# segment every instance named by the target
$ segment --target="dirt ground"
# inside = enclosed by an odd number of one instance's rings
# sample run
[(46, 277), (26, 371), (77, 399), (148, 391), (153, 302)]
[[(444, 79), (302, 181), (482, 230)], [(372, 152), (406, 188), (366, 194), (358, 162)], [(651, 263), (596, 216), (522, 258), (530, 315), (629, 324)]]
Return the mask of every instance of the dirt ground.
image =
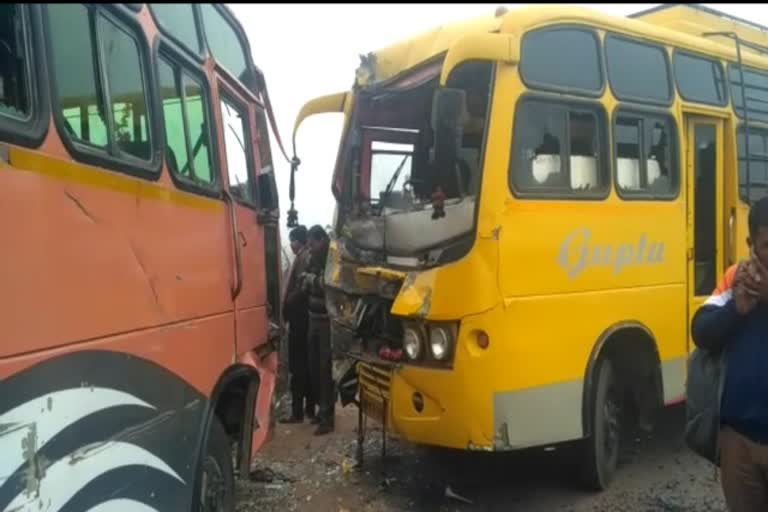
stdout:
[(538, 451), (510, 454), (481, 454), (421, 448), (388, 438), (386, 458), (381, 456), (381, 431), (370, 424), (365, 449), (365, 463), (361, 469), (355, 468), (357, 410), (353, 404), (344, 409), (337, 408), (337, 428), (334, 434), (318, 438), (312, 435), (313, 427), (308, 424), (277, 427), (274, 438), (258, 456), (249, 480), (239, 483), (237, 512), (276, 511), (382, 512), (397, 511), (496, 511), (552, 512), (633, 511), (690, 512), (726, 511), (714, 469), (689, 452), (683, 442), (684, 407), (678, 406), (665, 411), (653, 435), (634, 441), (623, 458), (620, 472), (609, 491), (599, 494), (583, 492), (575, 481), (572, 452), (566, 448), (550, 452)]

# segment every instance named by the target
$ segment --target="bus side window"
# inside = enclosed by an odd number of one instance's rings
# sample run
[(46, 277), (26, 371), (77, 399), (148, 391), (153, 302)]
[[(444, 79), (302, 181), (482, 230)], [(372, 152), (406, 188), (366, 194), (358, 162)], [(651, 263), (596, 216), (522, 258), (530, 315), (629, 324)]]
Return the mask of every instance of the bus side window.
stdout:
[(624, 191), (638, 191), (642, 189), (641, 183), (640, 158), (642, 122), (638, 119), (618, 118), (615, 125), (614, 134), (614, 138), (616, 146), (617, 170), (617, 184), (620, 189)]
[(188, 181), (195, 185), (210, 188), (216, 181), (210, 154), (210, 135), (207, 128), (208, 103), (202, 84), (176, 65), (162, 57), (158, 61), (158, 71), (166, 140), (166, 164), (175, 176)]
[[(757, 127), (749, 126), (749, 155), (750, 159), (749, 186), (747, 187), (748, 178), (746, 164), (747, 160), (745, 134), (744, 126), (739, 126), (737, 133), (737, 143), (739, 186), (741, 200), (751, 204), (767, 194), (768, 188), (768, 164), (763, 156), (768, 154), (768, 131)], [(749, 197), (746, 194), (749, 187)]]
[(549, 195), (600, 194), (607, 190), (608, 180), (605, 169), (605, 160), (602, 156), (599, 138), (602, 117), (590, 110), (558, 104), (549, 104), (533, 101), (521, 103), (517, 111), (514, 132), (512, 166), (510, 177), (513, 190), (524, 193)]
[(79, 4), (51, 4), (47, 6), (50, 22), (51, 58), (60, 110), (67, 137), (91, 147), (107, 151), (113, 156), (128, 156), (145, 161), (152, 159), (152, 146), (149, 127), (146, 85), (138, 41), (134, 35), (96, 9)]
[(249, 135), (247, 110), (243, 107), (238, 108), (234, 102), (222, 95), (220, 104), (224, 134), (226, 160), (229, 179), (229, 188), (233, 196), (246, 204), (255, 205), (254, 185), (252, 181), (250, 153), (248, 149), (251, 139)]
[(5, 4), (0, 6), (0, 114), (19, 119), (26, 119), (31, 114), (29, 77), (27, 70), (29, 64), (25, 46), (24, 23), (21, 4)]
[(665, 197), (673, 196), (676, 191), (677, 175), (674, 166), (671, 123), (667, 120), (649, 116), (620, 114), (615, 121), (614, 135), (616, 158), (616, 174), (618, 191), (626, 195), (641, 194)]

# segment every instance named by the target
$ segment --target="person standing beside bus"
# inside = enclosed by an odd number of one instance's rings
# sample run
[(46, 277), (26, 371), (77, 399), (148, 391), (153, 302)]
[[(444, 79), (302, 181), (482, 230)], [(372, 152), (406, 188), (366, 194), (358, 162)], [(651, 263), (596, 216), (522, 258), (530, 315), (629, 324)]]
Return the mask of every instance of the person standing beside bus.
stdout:
[(725, 376), (720, 409), (720, 464), (722, 475), (722, 487), (730, 512), (755, 512), (768, 510), (768, 269), (768, 196), (753, 204), (749, 214), (749, 237), (747, 241), (751, 252), (750, 260), (730, 268), (716, 291), (697, 312), (692, 321), (692, 337), (697, 347), (715, 353), (725, 349)]
[(309, 370), (308, 341), (308, 296), (302, 289), (300, 278), (309, 267), (310, 254), (307, 242), (307, 230), (305, 226), (298, 226), (291, 231), (289, 235), (291, 248), (295, 257), (290, 269), (285, 290), (283, 304), (283, 313), (284, 321), (289, 325), (289, 335), (288, 344), (291, 398), (291, 415), (280, 422), (290, 424), (303, 422), (305, 413), (311, 421), (315, 416), (315, 402), (313, 394)]
[(311, 256), (308, 272), (304, 275), (304, 288), (309, 294), (309, 327), (308, 346), (310, 373), (312, 377), (312, 384), (318, 404), (318, 413), (316, 419), (312, 422), (318, 425), (314, 435), (324, 435), (334, 431), (334, 423), (335, 393), (332, 370), (332, 359), (330, 335), (330, 323), (325, 303), (324, 275), (329, 246), (329, 238), (322, 226), (316, 225), (309, 229), (309, 245)]

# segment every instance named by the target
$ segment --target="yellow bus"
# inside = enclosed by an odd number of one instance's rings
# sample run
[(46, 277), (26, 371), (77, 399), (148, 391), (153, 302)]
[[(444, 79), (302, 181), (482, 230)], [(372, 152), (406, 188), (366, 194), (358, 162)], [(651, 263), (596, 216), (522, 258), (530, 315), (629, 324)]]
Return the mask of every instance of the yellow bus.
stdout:
[(403, 438), (416, 443), (469, 450), (504, 451), (574, 442), (583, 450), (581, 475), (588, 486), (601, 490), (610, 483), (627, 428), (651, 428), (654, 414), (665, 405), (684, 401), (689, 320), (727, 267), (745, 255), (746, 215), (749, 201), (763, 194), (768, 180), (766, 157), (768, 127), (768, 29), (703, 8), (677, 4), (621, 18), (570, 6), (534, 6), (444, 26), (363, 56), (353, 90), (312, 100), (300, 112), (295, 128), (309, 115), (339, 111), (346, 117), (331, 186), (336, 200), (335, 238), (326, 275), (335, 348), (357, 364), (361, 410)]

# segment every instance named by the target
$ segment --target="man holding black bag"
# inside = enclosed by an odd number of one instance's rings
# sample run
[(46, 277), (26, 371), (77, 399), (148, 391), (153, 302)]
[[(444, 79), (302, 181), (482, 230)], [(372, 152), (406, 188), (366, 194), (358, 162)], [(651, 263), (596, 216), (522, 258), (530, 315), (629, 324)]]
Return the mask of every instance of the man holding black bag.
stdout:
[(749, 234), (750, 260), (730, 268), (715, 292), (697, 312), (692, 320), (692, 336), (699, 352), (692, 355), (689, 363), (687, 440), (692, 449), (712, 462), (721, 466), (722, 486), (730, 512), (768, 511), (768, 196), (753, 204), (749, 214)]

